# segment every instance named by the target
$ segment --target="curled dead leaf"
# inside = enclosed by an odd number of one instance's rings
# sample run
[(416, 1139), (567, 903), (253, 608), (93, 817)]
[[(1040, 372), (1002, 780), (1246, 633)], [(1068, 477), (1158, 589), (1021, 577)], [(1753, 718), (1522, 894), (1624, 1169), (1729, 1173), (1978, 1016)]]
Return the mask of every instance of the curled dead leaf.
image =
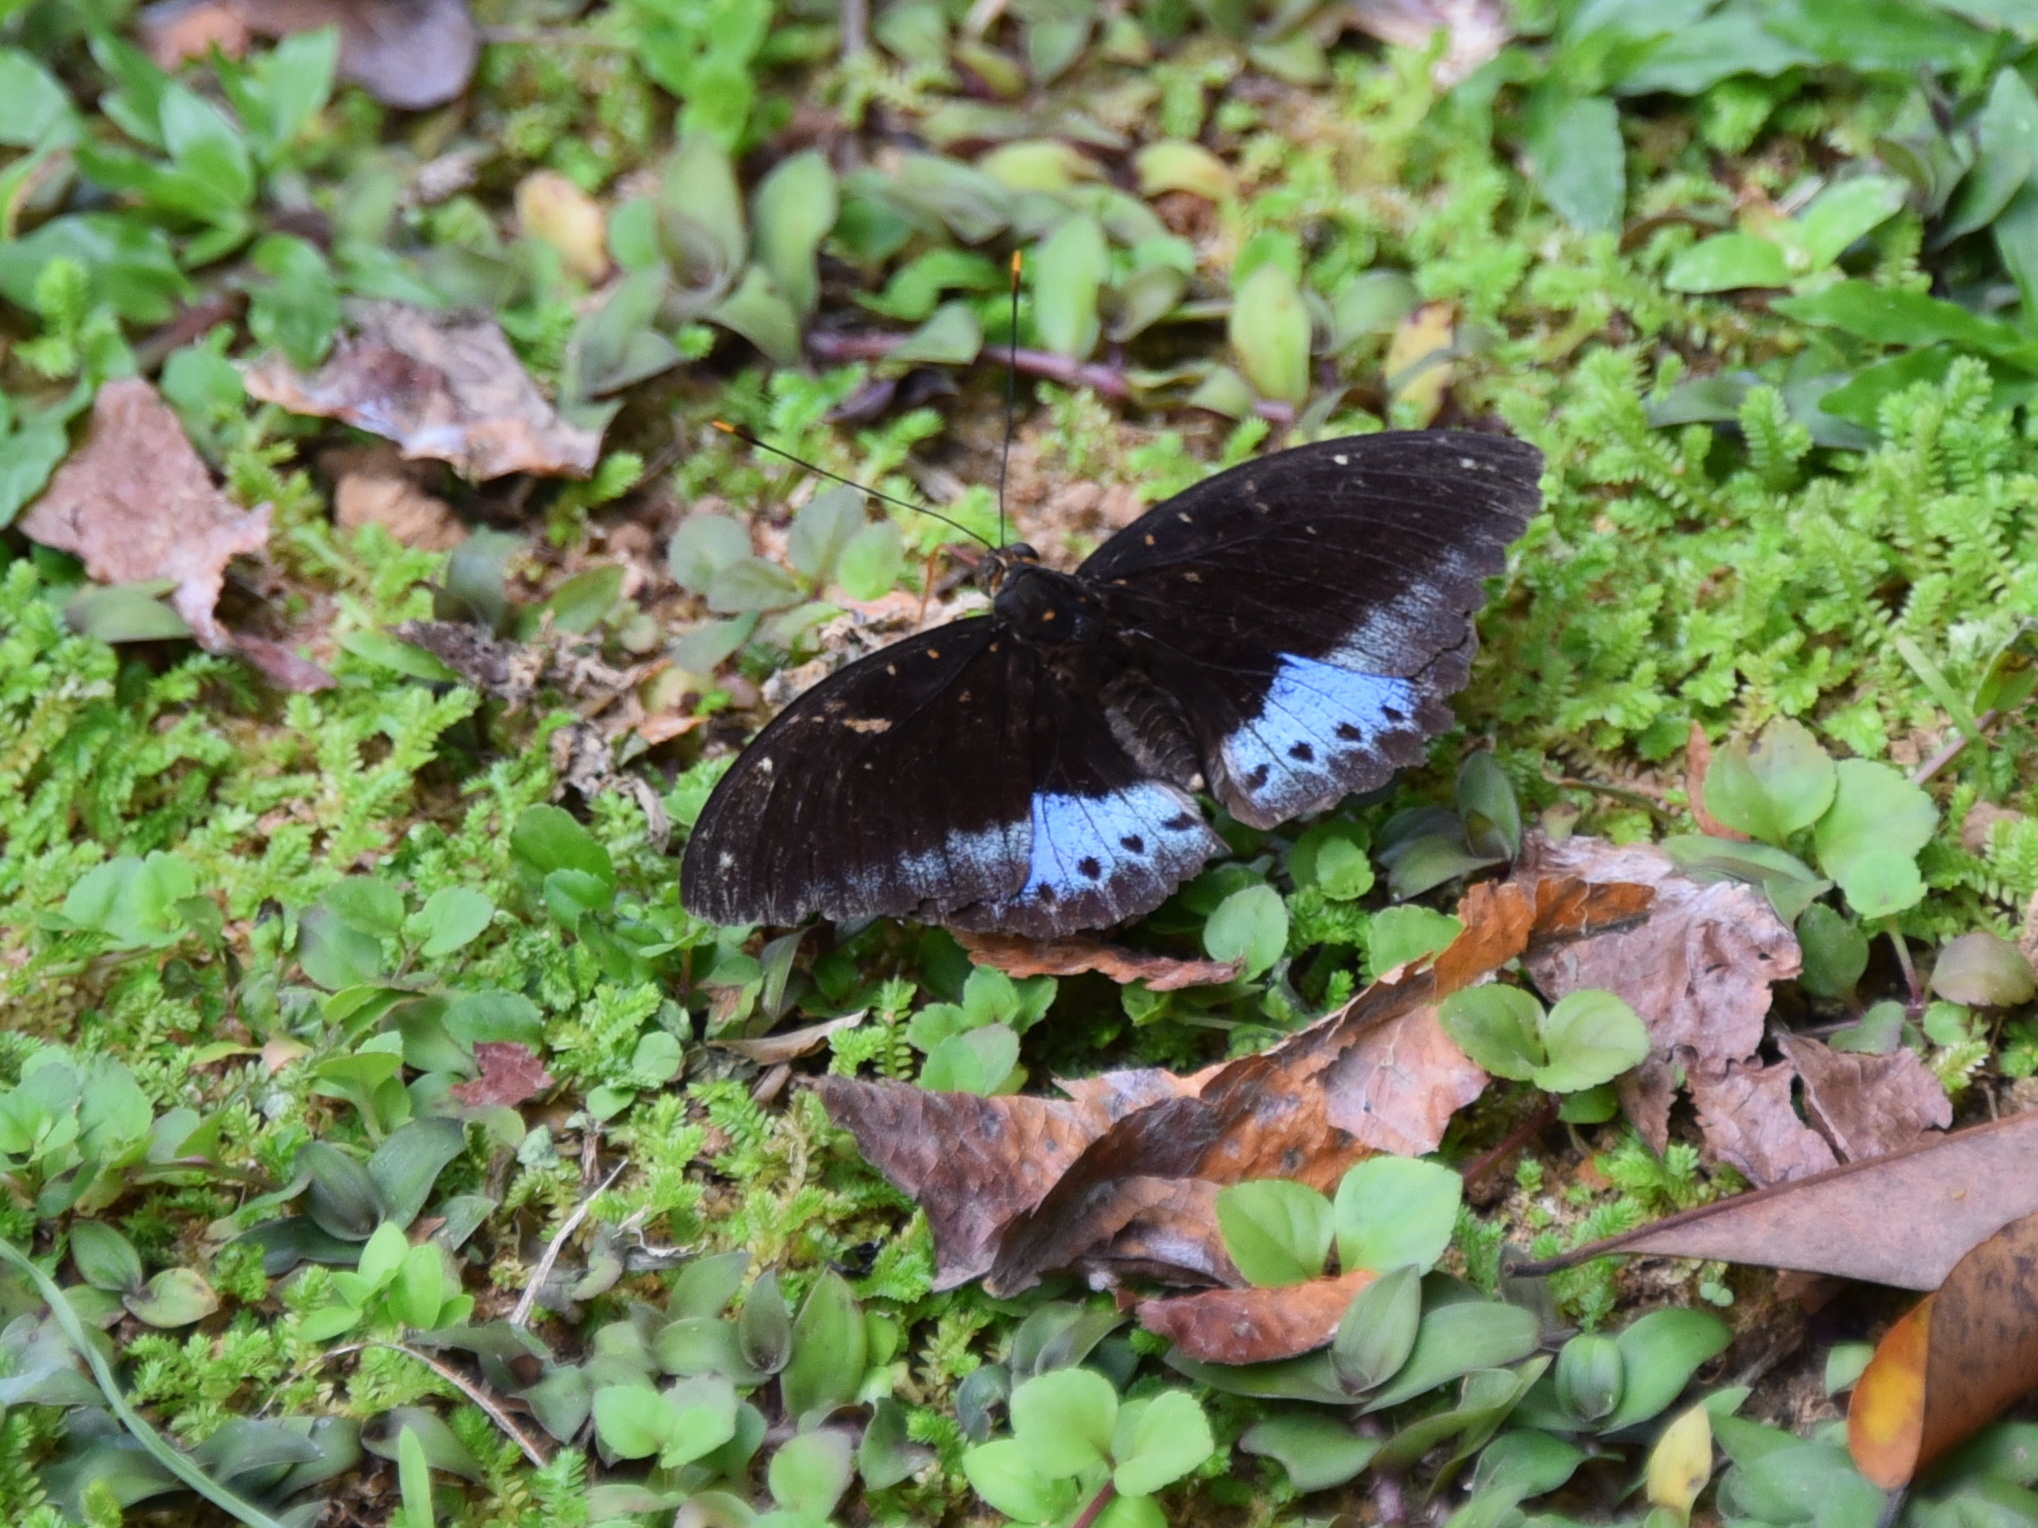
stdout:
[(1200, 1361), (1236, 1365), (1272, 1361), (1306, 1354), (1329, 1343), (1353, 1298), (1378, 1276), (1367, 1269), (1278, 1288), (1218, 1289), (1143, 1301), (1135, 1308), (1139, 1322), (1145, 1330), (1169, 1337), (1183, 1355)]
[(1796, 1071), (1788, 1061), (1766, 1066), (1731, 1061), (1722, 1077), (1691, 1076), (1690, 1088), (1702, 1134), (1712, 1155), (1728, 1164), (1758, 1186), (1805, 1178), (1831, 1169), (1839, 1162), (1829, 1142), (1797, 1116), (1792, 1100)]
[(521, 1043), (480, 1041), (473, 1046), (480, 1073), (478, 1077), (453, 1086), (449, 1091), (462, 1103), (474, 1107), (489, 1105), (518, 1105), (554, 1086), (555, 1081), (535, 1054)]
[(1141, 981), (1152, 991), (1171, 991), (1194, 986), (1219, 985), (1235, 979), (1243, 968), (1243, 961), (1187, 960), (1128, 949), (1079, 936), (1049, 941), (1031, 940), (1022, 936), (957, 930), (955, 934), (975, 965), (990, 966), (1018, 979), (1044, 975), (1062, 977), (1097, 971), (1122, 984)]
[(1905, 1150), (1952, 1123), (1952, 1106), (1943, 1088), (1916, 1053), (1903, 1046), (1884, 1056), (1835, 1051), (1821, 1041), (1788, 1034), (1779, 1038), (1780, 1047), (1803, 1080), (1806, 1114), (1831, 1144), (1840, 1160), (1862, 1160)]
[(471, 480), (484, 481), (519, 471), (544, 476), (586, 477), (599, 457), (600, 433), (561, 420), (516, 358), (496, 321), (484, 315), (435, 312), (388, 300), (365, 306), (350, 337), (340, 340), (331, 358), (312, 376), (304, 376), (273, 355), (243, 369), (248, 394), (302, 414), (336, 419), (397, 442), (407, 458), (445, 460)]
[(1874, 1484), (1888, 1491), (1906, 1485), (1919, 1470), (1970, 1436), (2038, 1384), (2038, 1213), (2013, 1220), (1961, 1257), (1939, 1288), (1890, 1328), (1856, 1384), (1848, 1414), (1848, 1448), (1858, 1468)]
[(708, 1042), (713, 1048), (724, 1050), (765, 1066), (775, 1066), (809, 1055), (820, 1049), (832, 1034), (860, 1025), (866, 1015), (860, 1011), (794, 1030), (751, 1038), (721, 1039)]

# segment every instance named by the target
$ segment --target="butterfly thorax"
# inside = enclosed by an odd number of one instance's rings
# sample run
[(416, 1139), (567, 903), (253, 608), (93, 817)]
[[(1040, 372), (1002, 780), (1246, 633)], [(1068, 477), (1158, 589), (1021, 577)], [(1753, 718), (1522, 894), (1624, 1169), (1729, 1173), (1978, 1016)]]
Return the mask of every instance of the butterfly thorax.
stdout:
[(992, 596), (994, 616), (1020, 641), (1047, 646), (1094, 643), (1104, 635), (1106, 624), (1103, 609), (1085, 583), (1077, 577), (1041, 566), (1032, 547), (1019, 544), (989, 553), (979, 577)]

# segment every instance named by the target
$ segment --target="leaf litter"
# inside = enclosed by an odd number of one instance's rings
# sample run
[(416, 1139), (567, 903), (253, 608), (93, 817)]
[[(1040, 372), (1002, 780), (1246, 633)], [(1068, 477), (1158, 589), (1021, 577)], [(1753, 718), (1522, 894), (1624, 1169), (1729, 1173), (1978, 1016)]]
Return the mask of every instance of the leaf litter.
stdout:
[(271, 525), (268, 505), (241, 511), (219, 490), (176, 415), (147, 381), (130, 378), (104, 383), (95, 399), (85, 441), (62, 463), (20, 524), (32, 540), (79, 557), (92, 580), (111, 587), (169, 585), (169, 603), (201, 646), (210, 652), (243, 656), (282, 688), (304, 691), (327, 688), (334, 682), (321, 668), (274, 641), (225, 629), (215, 611), (231, 559), (265, 551)]
[(444, 460), (472, 481), (486, 481), (513, 473), (584, 478), (591, 472), (599, 455), (600, 433), (562, 419), (518, 360), (498, 324), (483, 314), (434, 312), (391, 300), (367, 304), (358, 313), (352, 334), (338, 339), (332, 357), (308, 377), (274, 354), (244, 368), (244, 383), (250, 396), (305, 415), (335, 419), (397, 442), (406, 458)]
[(191, 59), (202, 58), (216, 45), (229, 57), (240, 58), (255, 37), (274, 38), (336, 26), (340, 35), (339, 76), (362, 86), (376, 101), (405, 110), (422, 111), (445, 105), (465, 92), (479, 57), (480, 35), (463, 0), (161, 0), (144, 8), (138, 18), (147, 50), (158, 66), (168, 71)]

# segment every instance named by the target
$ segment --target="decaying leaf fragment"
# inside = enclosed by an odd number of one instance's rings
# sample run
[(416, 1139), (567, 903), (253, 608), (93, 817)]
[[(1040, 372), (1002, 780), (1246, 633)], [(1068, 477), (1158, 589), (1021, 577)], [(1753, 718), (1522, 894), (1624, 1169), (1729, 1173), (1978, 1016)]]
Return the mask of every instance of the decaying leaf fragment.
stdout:
[(1479, 890), (1460, 909), (1466, 932), (1427, 969), (1405, 968), (1266, 1052), (1184, 1074), (1142, 1068), (1062, 1083), (1068, 1101), (932, 1093), (906, 1085), (828, 1076), (817, 1084), (833, 1118), (854, 1133), (864, 1154), (896, 1186), (922, 1203), (935, 1235), (938, 1288), (981, 1277), (994, 1294), (1023, 1290), (1055, 1270), (1076, 1269), (1101, 1286), (1133, 1273), (1180, 1285), (1237, 1284), (1213, 1214), (1217, 1187), (1276, 1176), (1329, 1191), (1352, 1164), (1380, 1149), (1415, 1154), (1435, 1149), (1452, 1112), (1479, 1094), (1487, 1077), (1447, 1039), (1435, 1006), (1454, 987), (1477, 979), (1545, 937), (1572, 937), (1636, 917), (1649, 904), (1647, 888), (1585, 889), (1553, 880)]
[(171, 603), (208, 651), (230, 652), (235, 644), (213, 614), (231, 557), (259, 552), (267, 545), (270, 516), (268, 506), (241, 512), (219, 491), (175, 415), (146, 380), (124, 379), (106, 383), (97, 394), (85, 443), (62, 464), (21, 523), (22, 532), (38, 542), (79, 556), (93, 580), (111, 585), (174, 579)]
[(2038, 1213), (2011, 1222), (1967, 1253), (1939, 1287), (1890, 1328), (1857, 1383), (1849, 1406), (1848, 1443), (1856, 1465), (1871, 1482), (1887, 1491), (1905, 1485), (1923, 1468), (2038, 1386)]
[(537, 1056), (521, 1043), (480, 1041), (474, 1044), (475, 1057), (480, 1069), (479, 1077), (453, 1086), (449, 1092), (463, 1104), (471, 1106), (520, 1104), (553, 1086), (555, 1081)]
[(1199, 1361), (1238, 1365), (1272, 1361), (1313, 1351), (1329, 1343), (1353, 1298), (1379, 1275), (1364, 1269), (1281, 1288), (1216, 1289), (1188, 1296), (1145, 1300), (1136, 1308), (1143, 1328), (1170, 1338), (1184, 1355)]
[(302, 414), (337, 419), (397, 442), (406, 457), (446, 461), (471, 480), (484, 481), (519, 471), (544, 476), (586, 477), (599, 458), (600, 434), (562, 420), (514, 355), (495, 320), (484, 315), (439, 313), (387, 300), (365, 306), (350, 337), (340, 340), (331, 358), (308, 378), (274, 354), (244, 369), (248, 394)]
[(2038, 1109), (1927, 1140), (1921, 1145), (1705, 1205), (1519, 1271), (1536, 1275), (1615, 1253), (1701, 1258), (1834, 1275), (1916, 1290), (1937, 1289), (1969, 1250), (2013, 1220), (2038, 1212)]
[(139, 20), (147, 50), (160, 68), (171, 69), (189, 59), (203, 57), (215, 44), (229, 57), (240, 57), (254, 36), (275, 38), (336, 25), (341, 37), (338, 75), (359, 85), (384, 104), (407, 110), (426, 110), (446, 104), (464, 92), (478, 60), (480, 36), (463, 0), (160, 0), (141, 11)]
[(1097, 971), (1122, 984), (1141, 980), (1151, 991), (1171, 991), (1189, 987), (1221, 984), (1235, 979), (1243, 968), (1244, 961), (1188, 960), (1131, 950), (1080, 936), (1050, 941), (1034, 940), (1015, 935), (958, 931), (954, 934), (976, 965), (991, 966), (1017, 979), (1044, 975), (1062, 977)]

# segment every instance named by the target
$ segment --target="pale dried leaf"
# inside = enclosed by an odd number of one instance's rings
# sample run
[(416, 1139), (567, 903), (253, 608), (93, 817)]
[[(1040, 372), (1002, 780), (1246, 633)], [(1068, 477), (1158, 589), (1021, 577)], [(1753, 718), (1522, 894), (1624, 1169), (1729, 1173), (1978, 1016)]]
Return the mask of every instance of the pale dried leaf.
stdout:
[(1423, 1155), (1436, 1150), (1455, 1111), (1479, 1097), (1489, 1080), (1487, 1073), (1468, 1058), (1444, 1032), (1435, 1006), (1425, 1004), (1361, 1036), (1325, 1073), (1324, 1084), (1328, 1094), (1327, 1123), (1368, 1147), (1401, 1155)]
[(339, 77), (359, 84), (380, 102), (405, 110), (426, 110), (446, 104), (464, 92), (478, 60), (480, 36), (463, 0), (165, 0), (144, 8), (139, 17), (145, 46), (159, 67), (173, 69), (188, 59), (203, 57), (215, 42), (231, 57), (244, 53), (251, 36), (278, 37), (337, 25), (341, 35)]
[(1359, 30), (1390, 44), (1423, 51), (1436, 31), (1448, 31), (1447, 47), (1431, 73), (1438, 88), (1449, 90), (1494, 58), (1512, 36), (1504, 8), (1495, 0), (1352, 0), (1351, 21)]
[(352, 533), (369, 524), (382, 525), (397, 542), (424, 550), (447, 551), (466, 539), (467, 531), (445, 502), (425, 492), (403, 476), (357, 471), (338, 478), (334, 492), (335, 521), (342, 530)]
[(1831, 1169), (1838, 1161), (1827, 1141), (1799, 1118), (1791, 1102), (1796, 1071), (1787, 1061), (1763, 1067), (1731, 1062), (1724, 1076), (1716, 1079), (1693, 1074), (1689, 1080), (1699, 1126), (1709, 1151), (1759, 1186), (1805, 1177)]
[(1137, 951), (1078, 936), (1049, 941), (1032, 940), (1022, 936), (957, 930), (955, 934), (975, 965), (990, 966), (1018, 979), (1042, 975), (1062, 977), (1097, 971), (1122, 984), (1140, 980), (1152, 991), (1170, 991), (1194, 986), (1219, 985), (1237, 978), (1244, 961), (1189, 960)]
[(520, 1042), (479, 1041), (472, 1047), (481, 1072), (477, 1078), (453, 1086), (450, 1091), (459, 1101), (470, 1106), (521, 1104), (554, 1085), (555, 1081), (535, 1054)]
[(809, 1055), (822, 1048), (832, 1034), (860, 1025), (866, 1015), (860, 1011), (794, 1030), (750, 1038), (723, 1039), (708, 1042), (712, 1047), (733, 1053), (764, 1066), (774, 1066)]
[(170, 601), (204, 647), (213, 652), (232, 651), (235, 643), (213, 614), (231, 557), (260, 552), (268, 543), (269, 506), (241, 512), (218, 490), (175, 415), (147, 381), (131, 378), (107, 382), (97, 393), (85, 442), (61, 465), (20, 524), (32, 540), (79, 556), (93, 580), (112, 585), (166, 579), (177, 582)]
[(406, 457), (447, 461), (470, 480), (483, 481), (516, 472), (585, 478), (599, 457), (600, 434), (562, 420), (518, 361), (495, 321), (484, 315), (433, 312), (396, 302), (375, 302), (362, 310), (353, 335), (338, 342), (333, 355), (312, 377), (302, 376), (273, 354), (243, 370), (249, 395), (303, 414), (337, 419), (397, 442)]
[(1903, 1046), (1886, 1055), (1839, 1052), (1819, 1041), (1786, 1034), (1779, 1039), (1780, 1046), (1803, 1080), (1806, 1113), (1845, 1161), (1883, 1156), (1919, 1144), (1929, 1131), (1945, 1129), (1952, 1121), (1952, 1106), (1941, 1085), (1916, 1054)]

